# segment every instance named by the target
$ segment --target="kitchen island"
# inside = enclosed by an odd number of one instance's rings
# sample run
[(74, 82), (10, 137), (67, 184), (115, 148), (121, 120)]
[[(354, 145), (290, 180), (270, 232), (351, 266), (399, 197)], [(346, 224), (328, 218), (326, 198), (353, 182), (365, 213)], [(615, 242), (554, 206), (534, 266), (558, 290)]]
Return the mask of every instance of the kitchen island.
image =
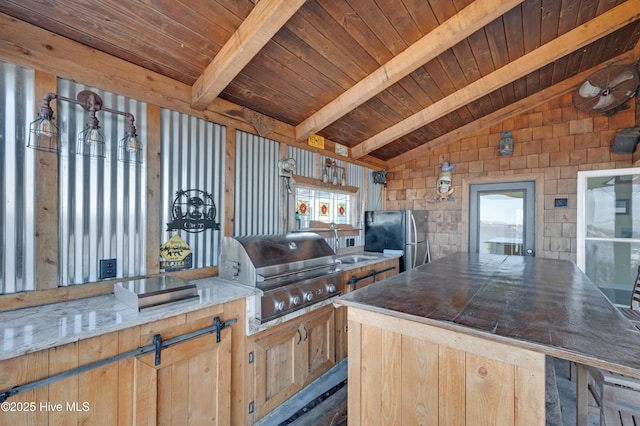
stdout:
[(578, 424), (586, 420), (586, 374), (582, 366), (589, 365), (640, 378), (640, 333), (573, 263), (566, 261), (514, 256), (457, 253), (338, 298), (335, 305), (348, 307), (349, 333), (349, 393), (348, 407), (350, 424), (486, 424), (545, 425), (545, 359), (546, 355), (577, 362)]

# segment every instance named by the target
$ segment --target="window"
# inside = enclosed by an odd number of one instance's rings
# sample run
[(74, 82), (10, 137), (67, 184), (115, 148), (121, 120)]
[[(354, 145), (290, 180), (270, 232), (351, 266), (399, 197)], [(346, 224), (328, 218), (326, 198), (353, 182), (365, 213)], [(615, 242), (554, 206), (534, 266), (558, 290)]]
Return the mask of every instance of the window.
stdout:
[(294, 175), (292, 179), (295, 187), (295, 203), (292, 207), (299, 214), (301, 222), (301, 228), (326, 228), (322, 223), (328, 224), (333, 223), (340, 225), (342, 230), (360, 225), (358, 209), (359, 203), (359, 187), (327, 184), (319, 180), (298, 175)]
[(350, 216), (351, 214), (351, 194), (321, 190), (305, 187), (296, 187), (296, 209), (300, 217), (302, 228), (309, 228), (312, 221), (318, 221), (326, 223), (347, 224), (351, 224)]
[(626, 306), (630, 304), (632, 289), (640, 262), (640, 169), (619, 169), (615, 170), (578, 172), (577, 239), (577, 264), (585, 273), (603, 292), (615, 304)]

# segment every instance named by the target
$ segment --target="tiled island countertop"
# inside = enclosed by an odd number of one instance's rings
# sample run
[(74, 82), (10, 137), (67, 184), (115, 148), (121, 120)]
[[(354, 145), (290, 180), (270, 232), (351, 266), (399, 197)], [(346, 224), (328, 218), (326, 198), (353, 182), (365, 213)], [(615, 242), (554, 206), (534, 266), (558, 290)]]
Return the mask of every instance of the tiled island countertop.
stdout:
[(640, 347), (640, 332), (571, 261), (516, 256), (455, 253), (406, 273), (400, 274), (354, 293), (340, 297), (335, 303), (339, 306), (345, 305), (407, 319), (537, 351), (553, 356), (640, 378), (640, 359), (637, 352)]

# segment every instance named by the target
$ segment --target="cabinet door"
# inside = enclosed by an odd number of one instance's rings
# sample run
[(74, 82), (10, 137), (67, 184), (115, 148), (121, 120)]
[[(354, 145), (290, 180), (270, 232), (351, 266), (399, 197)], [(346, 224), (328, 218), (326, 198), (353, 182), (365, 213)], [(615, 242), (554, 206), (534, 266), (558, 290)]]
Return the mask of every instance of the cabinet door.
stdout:
[(306, 367), (305, 376), (303, 382), (306, 384), (311, 382), (335, 365), (335, 361), (334, 338), (335, 334), (334, 325), (334, 308), (330, 305), (319, 310), (307, 319), (302, 324), (304, 334), (302, 343), (306, 352)]
[[(345, 272), (342, 277), (343, 286), (342, 290), (343, 294), (349, 293), (357, 289), (362, 288), (399, 273), (399, 260), (395, 258), (351, 270)], [(371, 273), (374, 271), (375, 275)]]
[(380, 281), (387, 278), (399, 273), (399, 259), (394, 259), (388, 260), (376, 266), (376, 271), (381, 271), (387, 269), (387, 271), (380, 273), (376, 275), (376, 281)]
[(161, 365), (155, 366), (155, 353), (150, 353), (136, 358), (134, 368), (134, 425), (197, 425), (201, 424), (220, 425), (230, 425), (230, 412), (231, 331), (225, 329), (222, 333), (221, 343), (216, 343), (216, 334), (207, 334), (161, 350)]
[(255, 372), (255, 389), (253, 411), (254, 421), (259, 419), (292, 396), (309, 383), (335, 365), (335, 332), (334, 309), (332, 305), (328, 305), (313, 312), (279, 326), (272, 330), (266, 331), (257, 336), (253, 344)]
[(371, 271), (375, 269), (375, 265), (366, 267), (362, 267), (350, 270), (343, 273), (342, 278), (342, 294), (346, 294), (351, 292), (357, 289), (370, 284), (374, 282), (375, 280), (374, 276), (368, 277), (367, 276), (371, 275)]
[(254, 343), (255, 369), (255, 415), (259, 418), (283, 402), (299, 390), (301, 381), (304, 375), (304, 369), (306, 353), (302, 344), (304, 336), (304, 330), (301, 324), (297, 322), (296, 323), (258, 338)]

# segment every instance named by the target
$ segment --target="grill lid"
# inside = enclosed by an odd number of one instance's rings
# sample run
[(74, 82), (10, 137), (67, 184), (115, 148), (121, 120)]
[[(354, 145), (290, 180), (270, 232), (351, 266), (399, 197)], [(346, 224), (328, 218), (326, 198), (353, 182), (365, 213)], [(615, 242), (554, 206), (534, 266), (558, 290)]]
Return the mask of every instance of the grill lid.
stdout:
[[(220, 278), (232, 279), (248, 285), (255, 285), (259, 282), (292, 274), (303, 274), (307, 271), (329, 265), (335, 265), (335, 253), (322, 237), (317, 234), (308, 232), (290, 234), (237, 237), (223, 237), (222, 241), (219, 268), (219, 274)], [(303, 276), (299, 275), (298, 280)]]
[(334, 255), (333, 251), (323, 238), (314, 233), (300, 233), (279, 235), (263, 236), (237, 237), (236, 240), (242, 245), (253, 264), (258, 269), (270, 266), (304, 261)]

